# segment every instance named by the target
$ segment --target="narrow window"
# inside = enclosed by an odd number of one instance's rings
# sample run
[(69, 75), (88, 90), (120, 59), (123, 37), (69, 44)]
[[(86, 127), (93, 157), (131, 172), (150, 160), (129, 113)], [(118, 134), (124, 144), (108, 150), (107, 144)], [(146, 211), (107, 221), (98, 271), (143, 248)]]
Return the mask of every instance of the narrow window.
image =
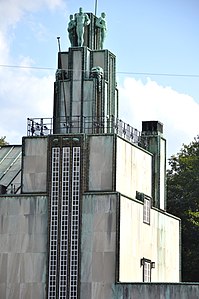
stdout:
[(150, 217), (151, 201), (149, 196), (148, 198), (145, 194), (144, 198), (143, 213), (143, 222), (149, 224), (150, 224)]
[(155, 262), (151, 262), (151, 260), (144, 258), (142, 258), (141, 261), (141, 265), (143, 268), (143, 282), (151, 282), (151, 269), (154, 268), (155, 268)]
[(150, 282), (151, 280), (151, 263), (147, 261), (145, 261), (143, 268), (143, 281), (146, 282)]

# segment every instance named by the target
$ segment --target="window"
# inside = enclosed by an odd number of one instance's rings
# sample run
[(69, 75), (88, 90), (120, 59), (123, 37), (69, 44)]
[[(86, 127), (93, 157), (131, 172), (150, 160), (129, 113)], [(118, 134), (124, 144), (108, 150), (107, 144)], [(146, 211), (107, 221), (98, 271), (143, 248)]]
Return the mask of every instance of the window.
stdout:
[(143, 222), (149, 224), (150, 224), (150, 217), (151, 201), (151, 197), (147, 195), (146, 195), (143, 193), (136, 191), (136, 199), (138, 199), (138, 200), (143, 202)]
[(58, 214), (59, 192), (59, 168), (60, 154), (60, 150), (58, 147), (54, 147), (53, 149), (52, 147), (52, 166), (51, 185), (51, 211), (50, 209), (51, 216), (50, 235), (50, 239), (49, 241), (50, 245), (49, 264), (49, 275), (48, 294), (48, 298), (51, 299), (55, 298), (57, 282), (56, 277), (57, 272), (58, 256), (57, 251), (58, 229)]
[(50, 230), (49, 268), (48, 272), (49, 276), (48, 287), (48, 299), (53, 299), (58, 297), (62, 299), (68, 298), (73, 299), (77, 299), (79, 290), (78, 288), (79, 252), (79, 240), (80, 190), (81, 175), (80, 168), (80, 156), (81, 152), (80, 147), (74, 146), (65, 146), (61, 148), (52, 147), (51, 189)]
[(150, 197), (149, 197), (145, 195), (144, 194), (144, 199), (143, 214), (143, 222), (149, 224), (150, 224), (150, 215), (151, 201)]
[(141, 261), (141, 266), (143, 266), (143, 282), (151, 282), (151, 269), (154, 268), (155, 268), (155, 262), (151, 262), (151, 260), (144, 258), (142, 258)]
[(150, 282), (151, 280), (151, 266), (150, 262), (145, 261), (143, 268), (143, 281), (146, 282)]

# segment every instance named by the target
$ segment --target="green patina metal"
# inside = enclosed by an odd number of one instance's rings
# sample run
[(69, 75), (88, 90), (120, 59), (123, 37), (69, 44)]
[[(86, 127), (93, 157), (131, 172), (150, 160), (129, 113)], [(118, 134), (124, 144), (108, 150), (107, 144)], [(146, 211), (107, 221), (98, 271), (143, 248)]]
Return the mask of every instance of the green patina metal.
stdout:
[(74, 14), (74, 16), (71, 14), (69, 17), (69, 21), (67, 29), (71, 47), (79, 47), (86, 46), (92, 49), (98, 50), (103, 49), (104, 45), (104, 41), (107, 33), (106, 14), (102, 12), (100, 17), (99, 18), (91, 13), (84, 13), (82, 7), (80, 7), (79, 12)]
[(103, 11), (101, 14), (101, 17), (96, 20), (96, 27), (100, 28), (100, 48), (103, 49), (104, 40), (106, 36), (107, 29), (105, 17), (106, 17), (106, 15)]

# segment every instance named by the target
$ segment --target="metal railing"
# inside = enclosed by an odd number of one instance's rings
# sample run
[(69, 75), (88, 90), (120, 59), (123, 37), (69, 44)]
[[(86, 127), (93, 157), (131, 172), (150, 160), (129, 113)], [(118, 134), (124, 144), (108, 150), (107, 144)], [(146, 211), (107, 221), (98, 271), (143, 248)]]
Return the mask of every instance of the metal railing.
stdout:
[(27, 136), (44, 136), (49, 135), (53, 133), (53, 125), (52, 118), (28, 118), (27, 121)]
[(56, 119), (50, 118), (27, 118), (27, 136), (46, 136), (54, 133), (55, 134), (83, 133), (90, 134), (103, 134), (114, 133), (131, 142), (136, 144), (140, 143), (141, 139), (141, 132), (119, 119), (112, 116), (110, 117), (95, 117), (75, 116), (71, 117), (60, 117)]

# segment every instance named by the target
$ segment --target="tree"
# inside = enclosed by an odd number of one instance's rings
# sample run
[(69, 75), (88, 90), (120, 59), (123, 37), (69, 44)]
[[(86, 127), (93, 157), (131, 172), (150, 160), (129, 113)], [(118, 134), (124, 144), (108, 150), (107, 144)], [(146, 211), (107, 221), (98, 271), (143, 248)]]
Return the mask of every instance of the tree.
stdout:
[(199, 205), (199, 135), (188, 145), (184, 145), (178, 154), (172, 156), (169, 160), (170, 170), (167, 171), (168, 204), (168, 212), (169, 212), (181, 218), (182, 232), (182, 281), (193, 282), (199, 281)]
[(7, 142), (6, 142), (5, 138), (6, 140), (6, 136), (2, 137), (0, 137), (0, 147), (6, 145), (10, 144)]

